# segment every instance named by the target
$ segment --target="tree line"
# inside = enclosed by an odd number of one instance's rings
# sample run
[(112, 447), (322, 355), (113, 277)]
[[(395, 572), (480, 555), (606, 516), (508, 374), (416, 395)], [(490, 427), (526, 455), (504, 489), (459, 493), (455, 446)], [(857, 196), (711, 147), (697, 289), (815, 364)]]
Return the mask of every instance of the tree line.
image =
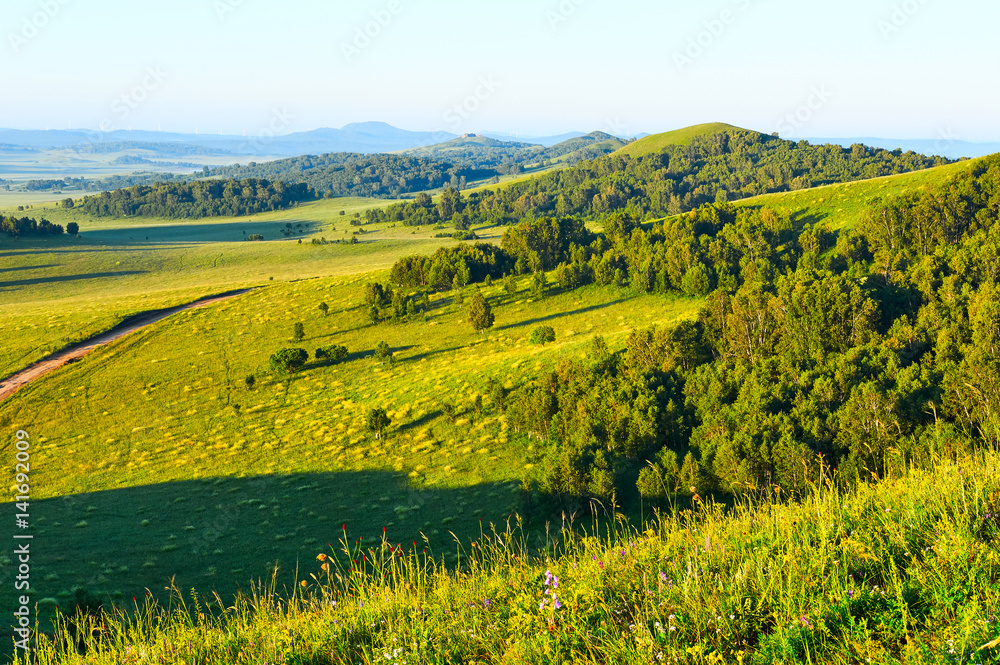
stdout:
[[(18, 218), (0, 215), (0, 233), (4, 233), (11, 237), (30, 236), (39, 237), (63, 235), (65, 229), (60, 225), (52, 223), (45, 219), (37, 220), (25, 217)], [(77, 223), (69, 223), (70, 233), (74, 236), (78, 229)]]
[(247, 179), (243, 180), (213, 180), (188, 183), (162, 182), (151, 185), (139, 185), (86, 197), (77, 205), (86, 213), (96, 217), (154, 216), (172, 218), (196, 218), (246, 215), (285, 209), (298, 203), (315, 199), (315, 193), (305, 184), (289, 184), (279, 181)]

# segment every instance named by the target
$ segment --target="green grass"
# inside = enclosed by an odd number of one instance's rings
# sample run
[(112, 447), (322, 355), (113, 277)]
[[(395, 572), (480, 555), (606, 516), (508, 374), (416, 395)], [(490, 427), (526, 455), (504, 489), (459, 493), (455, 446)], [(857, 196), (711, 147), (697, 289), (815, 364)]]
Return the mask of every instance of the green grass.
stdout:
[(850, 183), (838, 184), (792, 192), (769, 194), (742, 200), (736, 206), (759, 206), (772, 208), (778, 212), (791, 215), (800, 223), (824, 224), (835, 230), (853, 227), (861, 221), (872, 200), (876, 198), (888, 198), (931, 188), (957, 176), (971, 167), (972, 161), (965, 161), (921, 171)]
[[(57, 223), (79, 222), (82, 238), (0, 239), (0, 293), (0, 328), (14, 332), (0, 351), (0, 375), (7, 375), (76, 340), (106, 330), (135, 312), (172, 306), (228, 290), (283, 281), (350, 274), (388, 268), (403, 254), (430, 252), (452, 240), (433, 239), (434, 230), (378, 225), (366, 227), (358, 245), (311, 245), (312, 238), (349, 239), (354, 229), (348, 223), (353, 214), (390, 201), (342, 199), (326, 200), (284, 211), (240, 219), (213, 219), (190, 221), (154, 219), (124, 220), (107, 219), (91, 220), (74, 210), (49, 209), (45, 215)], [(287, 223), (304, 225), (290, 240), (278, 234)], [(485, 239), (496, 241), (503, 229), (479, 231)], [(256, 232), (265, 236), (266, 242), (247, 242), (243, 238)]]
[[(519, 481), (537, 474), (538, 450), (511, 432), (498, 412), (474, 413), (473, 400), (492, 376), (512, 386), (567, 358), (582, 356), (598, 333), (619, 349), (632, 328), (667, 324), (695, 314), (700, 301), (641, 295), (595, 286), (531, 302), (527, 277), (515, 297), (502, 293), (499, 284), (484, 290), (496, 308), (496, 326), (485, 336), (473, 332), (449, 294), (434, 295), (428, 321), (371, 326), (365, 318), (364, 283), (377, 275), (280, 282), (213, 307), (181, 313), (104, 348), (18, 392), (0, 406), (0, 423), (28, 430), (33, 437), (32, 478), (36, 538), (46, 543), (33, 563), (39, 595), (65, 601), (77, 585), (110, 602), (142, 595), (147, 587), (160, 597), (173, 576), (180, 587), (230, 594), (282, 564), (281, 583), (291, 583), (296, 564), (315, 556), (317, 546), (335, 539), (343, 523), (369, 542), (385, 528), (399, 542), (424, 542), (433, 553), (449, 552), (455, 533), (467, 541), (483, 524), (498, 523), (515, 511)], [(302, 321), (305, 329), (304, 349), (343, 343), (352, 354), (346, 363), (327, 367), (312, 366), (291, 377), (276, 376), (266, 367), (269, 355), (291, 343), (293, 323)], [(365, 411), (374, 406), (385, 408), (394, 422), (380, 441), (364, 430)], [(558, 341), (543, 347), (528, 344), (530, 331), (542, 322), (555, 328)], [(394, 366), (380, 365), (371, 355), (382, 340), (396, 352)], [(441, 401), (457, 402), (460, 413), (453, 422), (442, 414)], [(259, 377), (255, 390), (246, 390), (244, 378), (251, 373)], [(321, 300), (331, 306), (327, 317), (317, 309)]]
[(740, 129), (740, 128), (724, 123), (707, 123), (693, 126), (672, 131), (653, 135), (638, 140), (618, 150), (616, 154), (628, 155), (632, 157), (639, 157), (644, 155), (657, 153), (666, 147), (677, 145), (687, 145), (695, 138)]
[(295, 594), (277, 595), (266, 585), (234, 605), (190, 601), (180, 590), (168, 611), (139, 604), (138, 618), (111, 620), (83, 657), (69, 644), (44, 642), (33, 664), (195, 662), (206, 665), (269, 662), (304, 663), (679, 663), (702, 664), (733, 663), (999, 663), (997, 609), (1000, 605), (1000, 561), (995, 544), (1000, 534), (1000, 460), (992, 453), (910, 472), (845, 494), (821, 485), (800, 502), (778, 503), (767, 490), (730, 508), (697, 500), (692, 510), (669, 512), (635, 530), (620, 523), (609, 533), (601, 529), (557, 531), (537, 558), (517, 528), (488, 531), (460, 551), (459, 565), (446, 566), (413, 546), (379, 538), (372, 543), (352, 543), (352, 531), (302, 564)]

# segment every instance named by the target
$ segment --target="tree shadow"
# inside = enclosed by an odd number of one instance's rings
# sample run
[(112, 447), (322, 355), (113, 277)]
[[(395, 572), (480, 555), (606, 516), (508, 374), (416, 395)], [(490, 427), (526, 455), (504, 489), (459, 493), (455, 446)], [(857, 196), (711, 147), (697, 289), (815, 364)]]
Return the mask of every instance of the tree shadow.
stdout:
[(43, 269), (56, 268), (61, 267), (62, 264), (49, 264), (45, 265), (38, 265), (26, 266), (7, 268), (0, 268), (0, 273), (9, 272), (21, 271), (28, 270), (38, 270)]
[(506, 330), (533, 325), (550, 321), (568, 316), (583, 314), (603, 309), (617, 305), (627, 301), (627, 299), (621, 299), (576, 310), (555, 313), (550, 315), (503, 326), (497, 327), (496, 330)]
[(0, 289), (7, 288), (45, 284), (88, 280), (137, 275), (148, 274), (148, 271), (121, 271), (117, 272), (93, 273), (80, 275), (58, 276), (0, 282)]
[[(208, 599), (216, 590), (228, 604), (237, 592), (250, 592), (252, 583), (274, 579), (278, 592), (290, 591), (301, 579), (313, 584), (312, 574), (320, 577), (318, 554), (323, 553), (342, 563), (351, 563), (341, 550), (345, 543), (352, 548), (380, 547), (383, 537), (391, 546), (428, 554), (454, 565), (455, 537), (464, 551), (495, 523), (500, 531), (518, 504), (517, 481), (474, 484), (466, 487), (428, 485), (425, 478), (389, 471), (315, 472), (269, 475), (249, 470), (264, 464), (251, 454), (234, 462), (233, 473), (242, 477), (210, 477), (63, 496), (32, 502), (32, 534), (47, 545), (32, 552), (32, 588), (36, 599), (56, 599), (63, 611), (71, 611), (72, 590), (80, 586), (103, 601), (105, 607), (134, 608), (132, 599), (150, 596), (166, 604), (172, 587)], [(43, 631), (50, 627), (54, 609), (52, 603), (39, 607)], [(17, 596), (3, 594), (0, 610), (12, 616)], [(8, 621), (2, 625), (0, 637), (14, 636)], [(2, 507), (13, 510), (11, 502)]]

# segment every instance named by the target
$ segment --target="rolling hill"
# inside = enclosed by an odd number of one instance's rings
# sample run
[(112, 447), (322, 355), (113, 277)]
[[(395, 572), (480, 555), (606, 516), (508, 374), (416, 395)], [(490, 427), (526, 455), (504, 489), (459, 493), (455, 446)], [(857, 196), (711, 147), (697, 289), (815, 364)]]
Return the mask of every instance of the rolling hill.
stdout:
[(721, 123), (708, 123), (688, 127), (664, 133), (651, 135), (635, 141), (620, 149), (617, 153), (634, 157), (660, 152), (666, 146), (685, 145), (690, 143), (692, 139), (734, 130), (747, 131), (729, 124)]

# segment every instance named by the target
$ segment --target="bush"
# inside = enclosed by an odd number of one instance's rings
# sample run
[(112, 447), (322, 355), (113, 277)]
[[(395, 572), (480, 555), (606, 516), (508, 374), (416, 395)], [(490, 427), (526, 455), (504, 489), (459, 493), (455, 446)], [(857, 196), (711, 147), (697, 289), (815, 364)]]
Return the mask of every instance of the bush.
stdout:
[(264, 236), (259, 234), (253, 234), (247, 237), (248, 242), (249, 241), (262, 241), (264, 240)]
[(304, 325), (300, 322), (294, 324), (293, 333), (293, 341), (297, 342), (302, 341), (305, 337)]
[(531, 334), (529, 341), (532, 344), (540, 344), (544, 346), (544, 344), (554, 342), (556, 338), (554, 329), (549, 326), (543, 326), (534, 329)]
[(481, 292), (477, 289), (470, 302), (468, 317), (469, 322), (477, 332), (493, 327), (495, 317), (488, 302)]
[(75, 222), (71, 222), (67, 224), (66, 229), (67, 234), (74, 236), (78, 235), (79, 231), (79, 225)]
[(308, 360), (308, 352), (303, 349), (297, 348), (287, 348), (279, 351), (270, 357), (270, 365), (272, 369), (287, 373), (292, 373), (300, 370)]
[(338, 362), (347, 358), (349, 353), (346, 347), (338, 345), (333, 345), (317, 349), (315, 353), (315, 358), (318, 360), (329, 360), (333, 362)]

